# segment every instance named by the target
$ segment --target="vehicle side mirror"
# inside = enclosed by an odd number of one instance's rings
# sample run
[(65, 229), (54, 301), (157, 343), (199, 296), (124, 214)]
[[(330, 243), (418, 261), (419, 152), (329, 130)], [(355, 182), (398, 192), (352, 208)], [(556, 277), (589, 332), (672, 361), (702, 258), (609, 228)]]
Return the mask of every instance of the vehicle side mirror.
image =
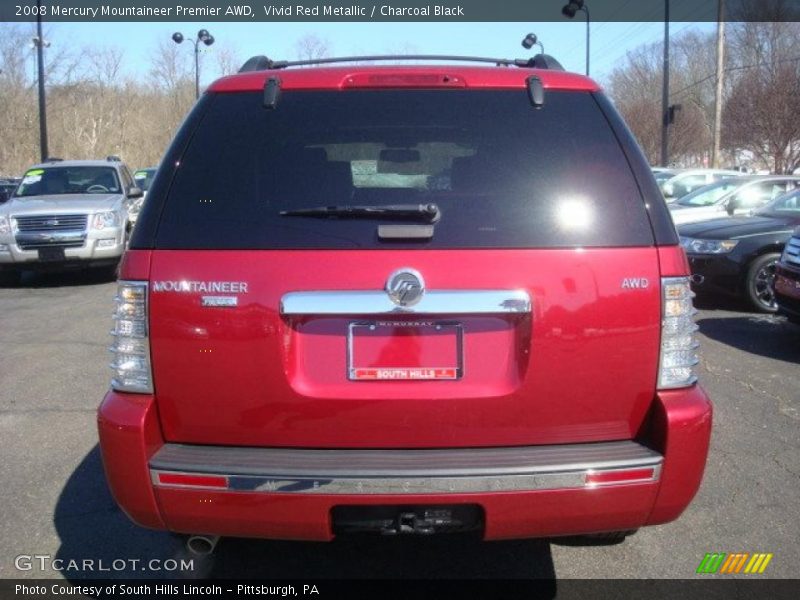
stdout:
[(143, 195), (143, 190), (140, 188), (134, 185), (129, 188), (128, 191), (127, 197), (130, 198), (141, 198)]
[(736, 210), (741, 204), (738, 198), (734, 196), (727, 201), (725, 206), (726, 212), (727, 210), (728, 215), (733, 216)]

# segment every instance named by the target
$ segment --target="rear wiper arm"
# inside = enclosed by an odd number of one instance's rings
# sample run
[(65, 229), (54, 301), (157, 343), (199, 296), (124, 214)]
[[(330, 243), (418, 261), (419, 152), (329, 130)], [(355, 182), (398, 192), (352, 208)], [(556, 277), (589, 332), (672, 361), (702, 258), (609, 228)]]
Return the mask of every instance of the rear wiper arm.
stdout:
[(433, 222), (439, 221), (441, 214), (437, 204), (406, 204), (375, 206), (356, 205), (350, 206), (321, 206), (281, 211), (280, 216), (321, 217), (360, 218), (418, 220)]

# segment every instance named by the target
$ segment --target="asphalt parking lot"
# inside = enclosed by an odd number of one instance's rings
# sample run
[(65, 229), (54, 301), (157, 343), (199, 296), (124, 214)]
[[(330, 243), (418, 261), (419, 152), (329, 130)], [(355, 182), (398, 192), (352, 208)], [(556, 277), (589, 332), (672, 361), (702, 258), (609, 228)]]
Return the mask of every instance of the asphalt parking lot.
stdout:
[[(704, 300), (699, 314), (702, 348), (701, 381), (715, 401), (715, 422), (711, 453), (702, 489), (688, 511), (676, 523), (643, 530), (620, 545), (601, 547), (543, 540), (484, 543), (472, 538), (348, 538), (325, 544), (223, 539), (212, 559), (196, 562), (194, 571), (179, 576), (310, 578), (342, 577), (619, 578), (690, 578), (706, 552), (770, 552), (775, 555), (764, 576), (795, 578), (800, 560), (800, 387), (800, 330), (779, 317), (750, 314)], [(69, 560), (164, 559), (187, 556), (180, 540), (165, 533), (148, 531), (131, 524), (117, 508), (106, 488), (97, 446), (95, 410), (106, 389), (109, 375), (107, 351), (114, 284), (87, 274), (26, 276), (19, 288), (0, 288), (0, 525), (0, 577), (103, 577), (110, 573), (83, 573), (15, 569), (15, 556), (42, 554)], [(109, 574), (124, 577), (159, 577), (165, 573), (129, 569)]]

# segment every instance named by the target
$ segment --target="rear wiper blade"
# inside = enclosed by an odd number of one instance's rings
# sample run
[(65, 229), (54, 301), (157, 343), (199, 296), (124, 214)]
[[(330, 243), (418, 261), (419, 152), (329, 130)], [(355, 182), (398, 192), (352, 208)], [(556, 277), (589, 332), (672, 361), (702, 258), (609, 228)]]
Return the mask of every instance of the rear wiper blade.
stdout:
[(321, 217), (359, 218), (418, 220), (430, 222), (437, 222), (441, 214), (437, 204), (406, 204), (375, 206), (356, 205), (350, 206), (321, 206), (281, 211), (280, 216)]

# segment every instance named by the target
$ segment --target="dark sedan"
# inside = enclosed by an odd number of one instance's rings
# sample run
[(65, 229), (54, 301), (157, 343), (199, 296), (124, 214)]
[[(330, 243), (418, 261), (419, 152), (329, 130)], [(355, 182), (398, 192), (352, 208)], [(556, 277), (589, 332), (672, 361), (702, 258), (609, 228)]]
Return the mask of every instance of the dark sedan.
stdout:
[(795, 227), (800, 226), (800, 189), (778, 198), (749, 217), (729, 217), (678, 226), (681, 242), (687, 253), (693, 274), (703, 277), (702, 283), (694, 284), (697, 292), (721, 293), (745, 298), (754, 309), (763, 312), (773, 312), (777, 309), (773, 287), (776, 266), (781, 254)]

